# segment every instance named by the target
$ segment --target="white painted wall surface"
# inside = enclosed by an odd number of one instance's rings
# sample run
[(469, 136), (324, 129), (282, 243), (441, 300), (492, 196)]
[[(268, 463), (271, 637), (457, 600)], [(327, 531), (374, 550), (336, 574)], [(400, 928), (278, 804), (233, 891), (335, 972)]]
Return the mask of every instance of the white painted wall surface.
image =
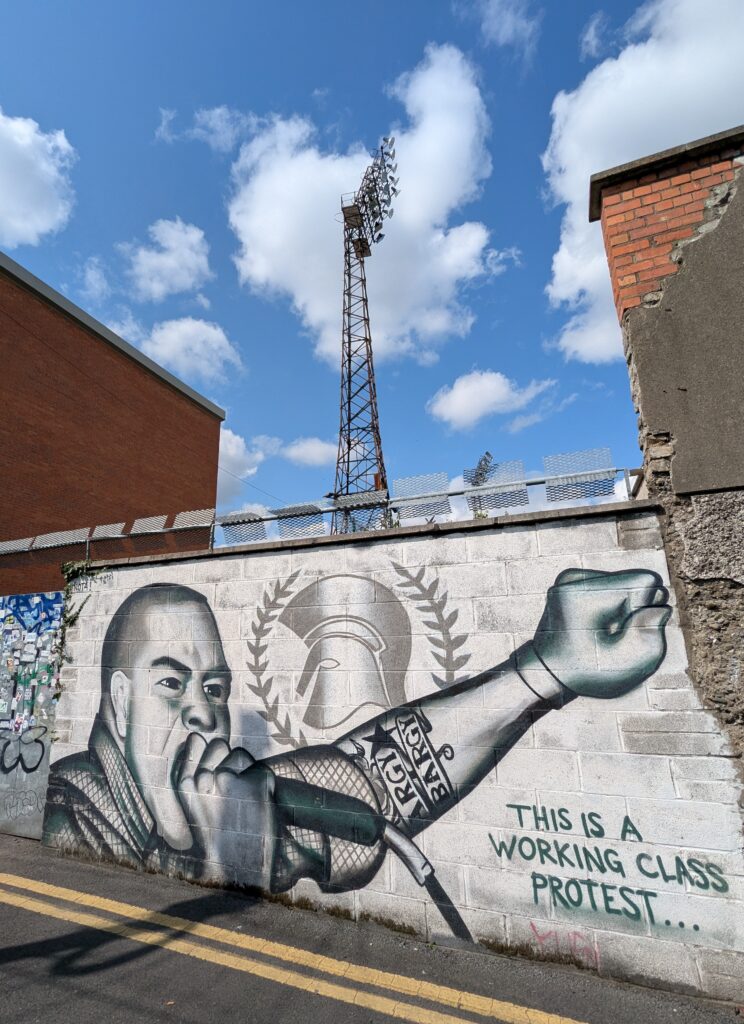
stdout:
[[(614, 699), (579, 696), (562, 707), (548, 708), (530, 689), (546, 694), (551, 673), (527, 661), (520, 677), (506, 665), (502, 681), (473, 689), (429, 716), (439, 769), (449, 772), (489, 736), (500, 737), (491, 769), (476, 786), (456, 788), (451, 808), (426, 827), (409, 830), (474, 940), (579, 962), (604, 974), (736, 999), (744, 971), (744, 866), (736, 764), (714, 717), (703, 709), (688, 676), (684, 642), (671, 595), (672, 615), (663, 627), (667, 650), (658, 668)], [(327, 745), (387, 709), (360, 701), (414, 701), (503, 663), (535, 637), (551, 586), (565, 570), (584, 570), (577, 588), (590, 572), (656, 574), (670, 586), (655, 515), (624, 519), (621, 531), (614, 516), (240, 554), (119, 568), (92, 583), (92, 594), (67, 642), (73, 662), (63, 670), (64, 693), (58, 709), (53, 764), (85, 751), (101, 698), (101, 647), (113, 614), (136, 589), (156, 583), (191, 588), (208, 599), (231, 676), (229, 747), (247, 750), (253, 758), (292, 757), (296, 746)], [(644, 601), (638, 582), (614, 603), (598, 596), (615, 613), (551, 623), (550, 629), (570, 632), (565, 650), (576, 652), (556, 674), (593, 677), (599, 689), (620, 670), (643, 674), (640, 651), (660, 630), (652, 612), (625, 621)], [(434, 941), (451, 941), (452, 931), (432, 899), (395, 854), (383, 851), (372, 879), (341, 893), (322, 893), (315, 880), (302, 879), (291, 888), (291, 896), (396, 923)], [(126, 734), (135, 701), (152, 724), (140, 732), (152, 750), (138, 788), (158, 833), (158, 809), (178, 772), (178, 748), (164, 746), (163, 735), (181, 712), (175, 703), (164, 725), (161, 699), (150, 690), (129, 693), (130, 705), (119, 714), (121, 756), (130, 763)], [(194, 644), (215, 642), (191, 605), (175, 602), (148, 619), (147, 640), (156, 639), (164, 656)], [(237, 788), (220, 789), (210, 776), (208, 794), (186, 785), (175, 795), (194, 831), (199, 801), (212, 800), (212, 828), (257, 829)], [(517, 692), (532, 699), (530, 723), (512, 747), (499, 730)], [(272, 867), (239, 875), (234, 865), (224, 872), (228, 881), (267, 881)], [(133, 628), (128, 650), (133, 665), (145, 639)], [(276, 845), (258, 840), (256, 858), (276, 856)], [(211, 866), (192, 869), (221, 875), (213, 854)], [(585, 864), (586, 848), (605, 869)], [(367, 775), (373, 748), (363, 742)]]

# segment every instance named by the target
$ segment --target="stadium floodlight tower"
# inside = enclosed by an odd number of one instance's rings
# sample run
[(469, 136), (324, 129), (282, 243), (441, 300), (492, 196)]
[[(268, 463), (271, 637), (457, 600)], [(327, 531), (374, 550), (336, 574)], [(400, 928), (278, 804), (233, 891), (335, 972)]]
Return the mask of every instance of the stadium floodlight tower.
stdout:
[[(342, 500), (364, 492), (383, 492), (387, 497), (387, 481), (381, 443), (373, 362), (365, 267), (365, 259), (371, 255), (372, 245), (381, 241), (384, 221), (393, 215), (392, 200), (399, 194), (393, 137), (385, 137), (364, 174), (358, 191), (341, 197), (344, 234), (344, 273), (341, 379), (340, 424), (334, 498)], [(366, 511), (338, 509), (334, 512), (331, 533), (345, 533), (370, 527), (379, 513), (379, 508)]]

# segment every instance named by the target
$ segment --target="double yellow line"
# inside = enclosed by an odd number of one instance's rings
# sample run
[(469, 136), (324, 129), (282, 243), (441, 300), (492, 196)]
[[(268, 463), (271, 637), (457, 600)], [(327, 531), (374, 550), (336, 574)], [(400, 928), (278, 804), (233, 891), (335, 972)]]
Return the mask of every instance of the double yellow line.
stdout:
[[(419, 980), (331, 958), (311, 951), (58, 886), (11, 874), (0, 873), (0, 903), (137, 942), (162, 947), (176, 953), (256, 976), (289, 987), (374, 1011), (413, 1024), (469, 1024), (465, 1018), (391, 997), (390, 993), (462, 1011), (505, 1024), (582, 1024), (573, 1019)], [(280, 962), (274, 963), (228, 951), (229, 947), (250, 952)], [(65, 904), (92, 908), (114, 916), (108, 917), (72, 908)], [(368, 986), (364, 989), (331, 981), (328, 977)], [(314, 975), (301, 973), (282, 964), (289, 964), (313, 971)], [(28, 892), (61, 901), (64, 905), (34, 898)], [(195, 937), (217, 946), (189, 941), (184, 935)], [(389, 995), (381, 995), (367, 989), (383, 990)]]

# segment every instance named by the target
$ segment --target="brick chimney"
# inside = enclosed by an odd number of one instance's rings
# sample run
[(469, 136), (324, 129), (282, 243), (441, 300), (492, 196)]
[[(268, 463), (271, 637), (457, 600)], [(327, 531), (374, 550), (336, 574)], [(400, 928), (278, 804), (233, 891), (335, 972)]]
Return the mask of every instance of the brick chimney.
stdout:
[(731, 193), (731, 187), (744, 159), (744, 125), (740, 127), (596, 174), (591, 177), (589, 221), (601, 220), (617, 313), (620, 320), (627, 311), (645, 302), (653, 304), (664, 279), (678, 270), (684, 244), (715, 224)]
[(617, 314), (622, 326), (633, 399), (637, 409), (646, 483), (652, 495), (668, 489), (679, 495), (744, 487), (744, 189), (736, 187), (744, 161), (744, 125), (734, 129), (686, 144), (591, 176), (589, 220), (601, 220)]

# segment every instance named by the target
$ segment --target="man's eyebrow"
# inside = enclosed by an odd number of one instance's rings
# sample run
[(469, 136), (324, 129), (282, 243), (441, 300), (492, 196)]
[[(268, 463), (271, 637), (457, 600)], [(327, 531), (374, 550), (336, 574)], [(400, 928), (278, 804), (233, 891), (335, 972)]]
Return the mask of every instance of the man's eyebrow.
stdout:
[(185, 675), (191, 674), (192, 669), (175, 659), (167, 656), (163, 656), (155, 659), (151, 662), (151, 667), (164, 667)]

